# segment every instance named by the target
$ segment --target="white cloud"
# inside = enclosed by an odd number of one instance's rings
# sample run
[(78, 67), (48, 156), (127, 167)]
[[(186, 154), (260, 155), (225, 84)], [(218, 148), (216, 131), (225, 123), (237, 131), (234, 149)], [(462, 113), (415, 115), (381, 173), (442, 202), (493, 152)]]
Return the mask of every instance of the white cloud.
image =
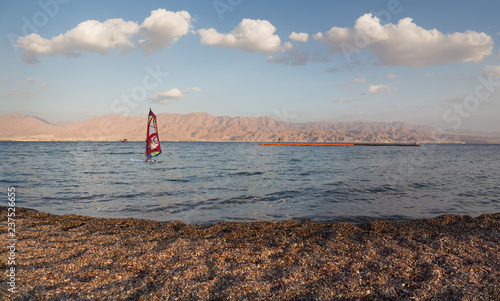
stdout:
[(419, 67), (439, 64), (472, 61), (478, 63), (491, 54), (494, 43), (492, 38), (484, 33), (480, 33), (469, 30), (463, 33), (444, 34), (435, 29), (427, 30), (415, 24), (411, 18), (403, 18), (396, 24), (381, 25), (380, 20), (369, 13), (364, 15), (357, 19), (353, 28), (346, 28), (332, 27), (328, 32), (316, 34), (312, 37), (329, 45), (331, 53), (342, 52), (346, 55), (352, 51), (356, 52), (365, 48), (378, 57), (378, 64), (388, 66), (402, 65), (412, 67)]
[(150, 16), (139, 26), (137, 22), (125, 21), (121, 18), (109, 19), (103, 22), (95, 20), (89, 20), (82, 22), (72, 29), (63, 34), (58, 35), (50, 39), (46, 39), (35, 33), (18, 38), (17, 47), (22, 48), (22, 59), (28, 63), (39, 63), (38, 56), (52, 56), (60, 54), (70, 57), (80, 56), (82, 52), (94, 52), (107, 56), (111, 50), (119, 50), (122, 55), (136, 48), (134, 38), (141, 34), (144, 38), (139, 43), (139, 47), (143, 49), (147, 55), (158, 49), (167, 48), (190, 30), (191, 26), (191, 18), (188, 12), (184, 11), (176, 12), (171, 12), (164, 9), (159, 9), (151, 12)]
[(364, 82), (366, 82), (366, 78), (363, 76), (360, 77), (352, 79), (354, 80), (354, 81), (359, 83)]
[(388, 93), (393, 93), (397, 91), (397, 88), (384, 85), (370, 85), (367, 90), (368, 90), (368, 92), (373, 94)]
[(426, 73), (422, 76), (427, 77), (431, 77), (435, 76), (435, 73), (433, 72), (430, 72)]
[(187, 93), (189, 91), (202, 91), (201, 88), (197, 87), (190, 87), (186, 89), (185, 88), (184, 93)]
[(283, 46), (284, 50), (289, 50), (293, 48), (293, 44), (290, 42), (285, 42)]
[(171, 89), (166, 91), (160, 92), (155, 93), (152, 97), (150, 97), (151, 102), (155, 103), (164, 104), (168, 104), (170, 99), (171, 100), (176, 99), (180, 99), (184, 97), (184, 95), (190, 91), (201, 91), (201, 89), (197, 87), (191, 87), (182, 91), (176, 88)]
[(44, 87), (48, 85), (49, 84), (45, 82), (43, 83), (42, 83), (38, 86), (40, 87)]
[(256, 51), (269, 54), (285, 50), (291, 48), (291, 43), (282, 46), (279, 36), (274, 34), (276, 29), (269, 21), (265, 20), (243, 19), (240, 24), (235, 27), (231, 33), (225, 34), (217, 32), (214, 28), (204, 29), (198, 30), (200, 37), (201, 44), (242, 50), (250, 52), (256, 52)]
[(309, 35), (306, 33), (300, 33), (292, 32), (289, 36), (290, 39), (293, 40), (301, 42), (306, 42), (308, 41)]
[(56, 54), (61, 54), (71, 57), (80, 56), (74, 51), (96, 52), (106, 56), (113, 49), (118, 49), (125, 53), (134, 47), (133, 42), (129, 40), (138, 32), (138, 25), (134, 22), (127, 22), (122, 19), (109, 19), (102, 23), (95, 20), (91, 20), (85, 21), (79, 24), (74, 28), (49, 40), (41, 37), (40, 35), (34, 33), (27, 36), (20, 37), (17, 41), (18, 47), (23, 49), (22, 58), (29, 63), (34, 63), (38, 62), (37, 55), (53, 56)]
[(32, 82), (37, 81), (37, 78), (31, 77), (26, 78), (25, 80), (21, 80), (21, 82), (25, 82), (23, 81), (28, 82)]
[(483, 76), (487, 78), (499, 78), (500, 76), (500, 66), (488, 65), (487, 65), (483, 67)]
[(395, 80), (400, 76), (394, 73), (391, 73), (387, 75), (387, 79), (391, 80)]
[(330, 46), (330, 53), (342, 52), (344, 44), (345, 43), (349, 42), (353, 39), (356, 34), (355, 30), (351, 28), (332, 27), (328, 32), (322, 33), (318, 33), (312, 36), (314, 39), (319, 40), (325, 43)]
[(152, 100), (165, 99), (177, 99), (182, 98), (184, 94), (183, 93), (182, 91), (176, 88), (166, 91), (162, 92), (155, 93), (153, 97), (151, 97)]
[(145, 19), (140, 28), (140, 34), (146, 38), (146, 39), (139, 41), (139, 47), (143, 49), (147, 55), (151, 54), (158, 49), (169, 48), (171, 44), (176, 42), (181, 37), (187, 34), (192, 27), (190, 14), (186, 11), (171, 12), (164, 9), (158, 9), (151, 12), (151, 15)]

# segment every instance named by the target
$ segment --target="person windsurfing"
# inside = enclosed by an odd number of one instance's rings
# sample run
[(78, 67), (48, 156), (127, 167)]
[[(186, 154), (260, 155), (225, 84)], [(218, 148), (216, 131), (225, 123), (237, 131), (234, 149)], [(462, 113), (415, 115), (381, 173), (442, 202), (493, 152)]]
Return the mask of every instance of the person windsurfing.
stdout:
[(145, 158), (145, 162), (147, 162), (149, 158), (149, 161), (151, 161), (151, 156), (149, 154), (150, 144), (149, 146), (148, 139), (146, 139), (146, 143)]
[(146, 135), (146, 143), (145, 158), (145, 162), (150, 161), (148, 162), (152, 162), (152, 157), (155, 157), (161, 154), (161, 150), (160, 143), (158, 135), (158, 129), (156, 121), (156, 116), (150, 109), (148, 119), (148, 125)]

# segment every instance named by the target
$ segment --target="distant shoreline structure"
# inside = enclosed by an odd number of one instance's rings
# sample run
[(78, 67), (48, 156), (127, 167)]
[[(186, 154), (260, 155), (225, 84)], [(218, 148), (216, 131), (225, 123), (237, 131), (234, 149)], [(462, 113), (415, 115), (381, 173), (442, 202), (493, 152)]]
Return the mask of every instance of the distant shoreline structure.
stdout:
[[(265, 146), (411, 146), (434, 145), (432, 144), (441, 145), (500, 145), (500, 142), (494, 143), (488, 143), (480, 142), (476, 143), (454, 142), (433, 142), (411, 143), (397, 142), (393, 143), (375, 142), (356, 142), (342, 143), (322, 142), (318, 143), (314, 142), (292, 142), (294, 143), (285, 142), (281, 143), (273, 142), (245, 141), (234, 141), (212, 140), (167, 140), (163, 143), (253, 143)], [(0, 138), (0, 142), (111, 142), (122, 143), (122, 141), (114, 139), (100, 140), (81, 139), (77, 140), (76, 139), (60, 140), (55, 139), (51, 140), (23, 139), (10, 139)], [(140, 140), (128, 140), (127, 143), (144, 143)]]
[(418, 143), (259, 143), (259, 145), (266, 146), (420, 146), (420, 144)]

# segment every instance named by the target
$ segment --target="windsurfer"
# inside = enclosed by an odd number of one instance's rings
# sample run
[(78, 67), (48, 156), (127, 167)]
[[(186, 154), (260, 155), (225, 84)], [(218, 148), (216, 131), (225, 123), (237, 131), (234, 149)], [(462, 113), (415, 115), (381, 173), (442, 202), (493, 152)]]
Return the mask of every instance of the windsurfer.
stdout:
[(151, 157), (148, 155), (150, 146), (149, 145), (148, 140), (146, 140), (145, 158), (145, 162), (147, 162), (149, 158), (149, 161), (151, 161)]

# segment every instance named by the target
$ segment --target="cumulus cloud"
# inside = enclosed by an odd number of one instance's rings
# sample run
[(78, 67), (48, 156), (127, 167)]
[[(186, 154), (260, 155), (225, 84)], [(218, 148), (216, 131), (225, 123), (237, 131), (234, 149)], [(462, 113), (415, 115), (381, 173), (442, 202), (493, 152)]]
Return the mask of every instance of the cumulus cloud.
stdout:
[(292, 32), (289, 36), (290, 39), (293, 40), (301, 42), (306, 42), (308, 41), (309, 35), (306, 33), (300, 33)]
[(183, 97), (183, 95), (184, 95), (182, 91), (176, 88), (175, 88), (167, 91), (155, 93), (151, 98), (154, 102), (160, 101), (160, 102), (167, 99), (179, 99)]
[(34, 63), (38, 62), (37, 55), (53, 56), (56, 54), (61, 54), (69, 57), (73, 57), (81, 55), (75, 51), (96, 52), (106, 56), (113, 49), (119, 49), (123, 54), (134, 48), (133, 42), (130, 39), (137, 34), (139, 26), (134, 22), (127, 22), (122, 19), (110, 19), (103, 22), (92, 20), (85, 21), (79, 24), (74, 28), (49, 40), (44, 38), (39, 35), (34, 33), (27, 36), (19, 37), (17, 46), (23, 49), (22, 57), (25, 62)]
[(370, 85), (367, 90), (368, 90), (368, 92), (372, 94), (389, 93), (393, 93), (397, 91), (397, 88), (384, 85)]
[(356, 32), (354, 29), (350, 28), (332, 27), (328, 32), (322, 33), (321, 32), (314, 35), (313, 34), (313, 38), (320, 41), (325, 43), (330, 46), (330, 53), (335, 53), (344, 51), (344, 44), (353, 40), (356, 34)]
[(444, 34), (435, 29), (427, 30), (415, 24), (411, 18), (403, 18), (396, 24), (381, 25), (380, 20), (370, 13), (364, 15), (357, 19), (353, 28), (332, 27), (328, 32), (316, 34), (312, 37), (330, 46), (330, 53), (342, 52), (346, 55), (355, 52), (366, 49), (378, 57), (378, 64), (388, 66), (395, 66), (402, 65), (412, 67), (419, 67), (447, 63), (465, 62), (470, 61), (478, 63), (491, 54), (494, 43), (492, 38), (486, 34), (468, 30), (463, 33)]
[(366, 78), (363, 76), (360, 77), (352, 79), (354, 80), (354, 81), (359, 83), (364, 82), (366, 82)]
[(164, 104), (168, 104), (170, 99), (171, 100), (176, 99), (180, 99), (184, 97), (184, 95), (190, 91), (201, 91), (201, 89), (197, 87), (191, 87), (182, 91), (176, 88), (171, 89), (166, 91), (160, 92), (155, 93), (152, 97), (150, 97), (151, 102), (155, 103)]
[(488, 65), (487, 65), (483, 67), (483, 76), (487, 78), (500, 78), (500, 66)]
[(282, 51), (289, 50), (293, 48), (293, 44), (290, 42), (285, 42), (283, 46), (283, 47)]
[(138, 36), (144, 37), (139, 43), (139, 47), (143, 49), (147, 55), (158, 49), (167, 48), (190, 30), (191, 26), (191, 18), (188, 12), (169, 12), (162, 8), (151, 12), (150, 16), (140, 25), (132, 21), (125, 21), (121, 18), (109, 19), (103, 22), (95, 20), (89, 20), (82, 22), (72, 29), (63, 34), (58, 35), (50, 39), (46, 39), (35, 33), (26, 36), (18, 37), (17, 46), (23, 50), (21, 57), (27, 63), (39, 63), (38, 56), (52, 56), (59, 54), (69, 57), (81, 56), (81, 52), (92, 52), (107, 56), (111, 50), (117, 50), (123, 55), (136, 48), (134, 38)]
[(200, 36), (201, 44), (242, 50), (250, 52), (260, 52), (268, 54), (287, 50), (291, 48), (291, 43), (285, 43), (285, 45), (281, 45), (281, 41), (278, 35), (275, 35), (276, 29), (269, 21), (265, 20), (243, 19), (240, 24), (235, 27), (231, 33), (226, 34), (217, 32), (217, 30), (213, 28), (197, 30)]
[(45, 82), (43, 83), (42, 83), (38, 86), (40, 87), (44, 87), (48, 85), (49, 84)]
[(171, 12), (164, 9), (157, 9), (159, 10), (152, 11), (150, 16), (144, 20), (140, 28), (140, 34), (146, 38), (146, 39), (139, 41), (139, 47), (143, 49), (147, 55), (152, 53), (158, 49), (169, 48), (171, 44), (176, 42), (181, 37), (185, 35), (190, 31), (192, 27), (190, 14), (186, 11)]

